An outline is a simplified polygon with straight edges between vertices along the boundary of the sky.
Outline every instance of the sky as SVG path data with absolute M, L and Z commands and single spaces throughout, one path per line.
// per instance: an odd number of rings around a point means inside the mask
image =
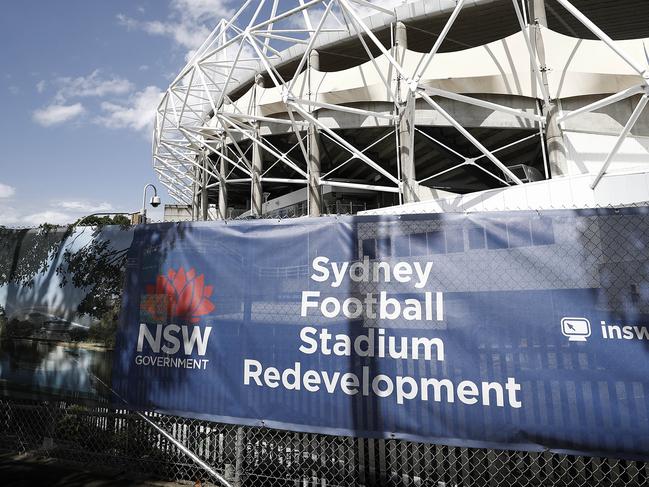
M 231 14 L 238 1 L 209 0 L 22 0 L 18 2 L 3 2 L 3 12 L 0 17 L 0 99 L 2 110 L 0 120 L 0 226 L 32 227 L 43 223 L 60 224 L 71 223 L 83 215 L 103 211 L 138 211 L 141 206 L 143 185 L 156 182 L 151 156 L 152 123 L 156 106 L 165 89 L 184 65 L 188 54 L 200 45 L 220 18 Z M 174 203 L 161 185 L 156 185 L 164 203 Z M 163 211 L 149 208 L 149 216 L 161 220 Z

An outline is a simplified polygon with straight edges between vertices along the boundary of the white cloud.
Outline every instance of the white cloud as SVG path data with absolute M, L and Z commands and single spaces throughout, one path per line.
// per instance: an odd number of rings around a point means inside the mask
M 61 102 L 74 98 L 91 97 L 104 97 L 110 95 L 123 95 L 133 90 L 134 86 L 129 80 L 115 76 L 103 77 L 100 70 L 95 70 L 89 76 L 69 77 L 59 77 L 55 82 L 59 87 L 56 96 L 56 101 Z
M 116 15 L 119 26 L 120 25 L 128 30 L 136 30 L 140 28 L 142 24 L 141 22 L 137 20 L 120 13 Z
M 150 21 L 141 21 L 121 15 L 117 16 L 119 24 L 126 27 L 130 30 L 141 30 L 149 34 L 170 37 L 179 45 L 188 49 L 194 49 L 200 46 L 211 31 L 203 25 L 198 24 L 184 20 L 163 22 L 158 20 Z
M 66 201 L 53 201 L 41 211 L 31 213 L 29 209 L 18 211 L 11 206 L 0 204 L 0 226 L 20 226 L 31 227 L 40 225 L 44 223 L 59 225 L 70 224 L 75 222 L 83 216 L 101 212 L 110 212 L 115 211 L 114 207 L 108 202 L 103 202 L 95 203 L 85 200 L 70 200 Z
M 182 16 L 191 18 L 198 21 L 217 20 L 221 18 L 226 18 L 233 15 L 232 9 L 227 6 L 228 2 L 221 0 L 171 0 L 171 7 Z
M 117 15 L 118 23 L 130 30 L 141 30 L 151 35 L 165 36 L 173 39 L 176 44 L 187 49 L 196 49 L 200 46 L 215 26 L 218 19 L 231 17 L 234 13 L 227 0 L 171 0 L 171 14 L 164 20 L 138 20 L 122 14 Z
M 55 205 L 66 210 L 74 211 L 79 212 L 86 214 L 94 213 L 99 212 L 108 212 L 114 210 L 111 204 L 107 202 L 98 203 L 96 204 L 90 203 L 86 201 L 61 201 Z
M 0 184 L 0 198 L 9 198 L 15 194 L 15 190 L 16 189 L 11 186 L 1 183 Z
M 64 105 L 55 103 L 33 112 L 33 120 L 40 125 L 47 127 L 63 123 L 68 122 L 82 115 L 85 111 L 85 109 L 81 103 L 77 103 L 70 105 Z
M 28 215 L 20 219 L 21 223 L 31 226 L 37 226 L 44 223 L 55 225 L 62 225 L 72 223 L 78 219 L 78 217 L 70 214 L 54 210 L 48 210 L 46 211 L 40 212 Z
M 3 205 L 0 204 L 0 226 L 7 226 L 16 225 L 20 221 L 18 212 L 12 207 Z
M 133 94 L 125 103 L 102 102 L 101 107 L 103 114 L 95 120 L 97 123 L 102 124 L 109 128 L 128 128 L 140 131 L 150 131 L 153 122 L 155 117 L 155 111 L 164 93 L 158 88 L 154 86 L 148 86 L 143 90 Z
M 99 69 L 86 76 L 70 77 L 59 77 L 49 83 L 57 87 L 57 92 L 49 105 L 34 111 L 32 120 L 41 125 L 47 127 L 71 121 L 86 112 L 86 107 L 79 102 L 71 103 L 74 99 L 91 97 L 102 98 L 110 96 L 125 95 L 133 91 L 134 85 L 129 80 L 116 76 L 104 76 Z M 35 86 L 39 93 L 45 89 L 46 83 L 43 79 Z

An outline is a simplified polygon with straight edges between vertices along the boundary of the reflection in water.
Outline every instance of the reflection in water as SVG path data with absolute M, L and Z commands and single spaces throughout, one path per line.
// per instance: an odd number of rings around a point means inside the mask
M 120 308 L 126 256 L 134 235 L 133 228 L 118 226 L 101 226 L 94 227 L 45 227 L 29 230 L 13 230 L 0 228 L 0 394 L 26 396 L 41 400 L 73 398 L 106 399 L 110 393 L 95 377 L 111 385 L 112 353 Z
M 92 375 L 97 377 L 109 385 L 112 366 L 112 350 L 93 348 L 86 348 L 69 343 L 23 339 L 2 339 L 0 343 L 0 379 L 12 387 L 43 393 L 69 394 L 91 398 L 107 397 L 107 391 Z

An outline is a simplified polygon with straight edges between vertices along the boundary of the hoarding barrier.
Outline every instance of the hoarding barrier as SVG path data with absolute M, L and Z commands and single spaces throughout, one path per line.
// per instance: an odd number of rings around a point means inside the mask
M 305 220 L 87 228 L 0 229 L 0 449 L 84 463 L 85 468 L 114 468 L 164 479 L 220 483 L 181 449 L 185 447 L 230 485 L 531 486 L 644 485 L 648 484 L 649 380 L 649 207 L 478 214 L 322 218 Z

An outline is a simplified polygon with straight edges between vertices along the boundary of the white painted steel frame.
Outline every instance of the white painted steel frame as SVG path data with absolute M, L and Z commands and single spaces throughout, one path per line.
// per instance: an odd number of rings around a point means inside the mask
M 361 13 L 373 12 L 390 17 L 393 28 L 397 20 L 395 11 L 365 0 L 274 0 L 268 9 L 265 0 L 246 0 L 231 20 L 221 20 L 169 87 L 157 108 L 152 147 L 155 171 L 172 198 L 183 204 L 192 204 L 195 186 L 202 183 L 196 177 L 197 167 L 216 179 L 208 187 L 252 181 L 252 163 L 247 155 L 252 144 L 274 157 L 274 164 L 285 164 L 298 178 L 279 178 L 265 177 L 269 169 L 264 170 L 261 181 L 308 185 L 306 126 L 313 124 L 321 134 L 350 154 L 348 159 L 320 177 L 319 184 L 401 193 L 402 185 L 398 162 L 396 176 L 365 153 L 376 141 L 366 147 L 358 147 L 347 141 L 313 114 L 315 109 L 322 109 L 386 119 L 392 128 L 387 135 L 395 133 L 401 117 L 415 117 L 414 110 L 397 111 L 397 101 L 403 98 L 401 90 L 405 85 L 406 95 L 421 98 L 451 124 L 506 177 L 502 177 L 456 152 L 461 160 L 458 164 L 419 181 L 421 183 L 445 173 L 468 165 L 476 167 L 503 183 L 523 183 L 494 155 L 504 148 L 488 149 L 435 101 L 433 97 L 453 100 L 501 112 L 535 122 L 539 130 L 534 136 L 542 138 L 546 121 L 542 115 L 485 101 L 474 97 L 421 85 L 420 81 L 464 7 L 465 0 L 458 0 L 431 50 L 422 58 L 413 72 L 409 72 L 395 59 L 394 48 L 385 48 Z M 311 87 L 307 87 L 309 93 L 295 92 L 296 80 L 304 68 L 309 66 L 309 55 L 320 36 L 336 33 L 358 38 L 385 88 L 395 101 L 394 113 L 382 113 L 312 100 Z M 643 83 L 602 99 L 560 117 L 561 122 L 604 107 L 640 93 L 644 94 L 591 186 L 595 188 L 646 105 L 649 91 L 649 70 L 643 62 L 634 59 L 567 0 L 556 0 L 571 14 L 643 78 Z M 229 93 L 253 73 L 261 74 L 282 92 L 282 102 L 289 119 L 262 115 L 255 106 L 250 114 L 235 110 Z M 304 160 L 293 160 L 257 132 L 260 124 L 289 125 L 295 136 Z M 550 101 L 546 86 L 542 83 L 537 55 L 530 40 L 530 26 L 524 2 L 513 0 L 513 12 L 520 26 L 532 63 L 531 69 L 545 109 Z M 335 181 L 329 178 L 337 169 L 349 163 L 364 164 L 394 185 L 387 186 Z M 281 53 L 294 45 L 305 46 L 294 74 L 287 81 L 281 76 L 274 63 Z M 213 163 L 203 168 L 200 157 L 205 151 L 228 162 L 232 167 L 228 175 L 223 177 Z M 391 80 L 380 70 L 368 42 L 386 59 L 396 76 Z M 244 151 L 239 142 L 246 139 L 248 147 Z M 439 141 L 420 131 L 424 135 L 450 150 Z M 227 138 L 228 144 L 214 143 Z M 395 146 L 400 142 L 395 136 Z

